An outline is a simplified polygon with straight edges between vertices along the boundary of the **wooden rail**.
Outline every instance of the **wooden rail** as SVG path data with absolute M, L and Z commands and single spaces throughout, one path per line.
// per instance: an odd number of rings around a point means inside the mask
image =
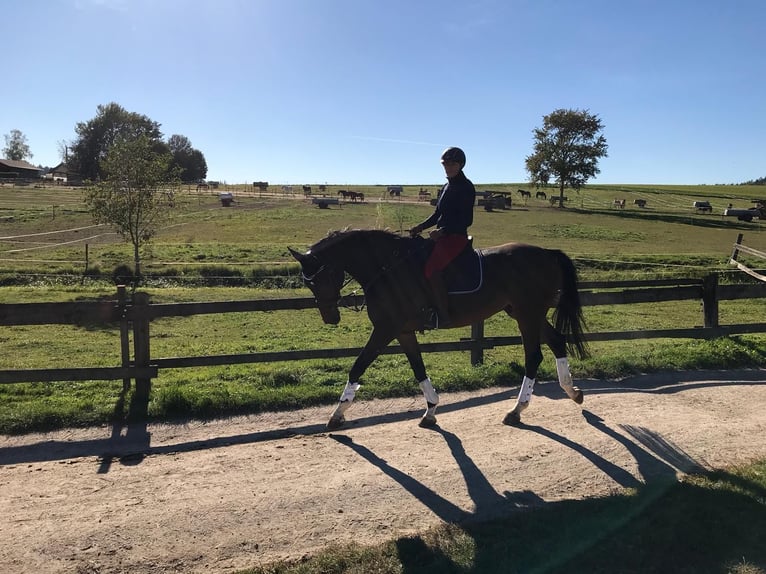
M 164 317 L 185 317 L 203 314 L 231 313 L 314 309 L 315 300 L 308 298 L 214 302 L 151 304 L 146 293 L 136 293 L 132 301 L 128 300 L 124 287 L 119 287 L 116 300 L 91 302 L 0 304 L 0 326 L 60 324 L 112 326 L 120 331 L 121 365 L 112 367 L 90 367 L 51 369 L 0 370 L 0 383 L 100 380 L 122 380 L 126 387 L 135 379 L 137 392 L 148 394 L 152 378 L 156 377 L 160 369 L 350 357 L 359 355 L 361 347 L 282 351 L 204 356 L 152 358 L 150 350 L 150 325 L 153 320 Z M 717 273 L 701 279 L 677 279 L 646 281 L 584 282 L 580 285 L 582 306 L 615 305 L 690 300 L 701 300 L 703 326 L 692 328 L 586 333 L 587 341 L 601 341 L 658 338 L 685 338 L 708 339 L 734 334 L 766 332 L 766 322 L 719 326 L 718 315 L 718 301 L 766 297 L 766 283 L 719 285 Z M 498 337 L 485 337 L 483 322 L 472 326 L 470 337 L 456 341 L 421 344 L 423 352 L 469 351 L 472 364 L 482 363 L 484 350 L 496 347 L 521 344 L 520 336 Z M 363 304 L 363 296 L 344 297 L 345 304 L 350 306 Z M 382 354 L 393 354 L 401 352 L 397 344 L 385 348 Z M 129 340 L 131 329 L 133 337 L 132 360 Z
M 740 252 L 747 253 L 766 260 L 766 253 L 760 251 L 746 246 L 742 245 L 743 234 L 740 233 L 734 245 L 731 257 L 729 263 L 735 266 L 742 271 L 761 281 L 766 282 L 766 276 L 759 273 L 755 270 L 743 264 L 737 260 Z

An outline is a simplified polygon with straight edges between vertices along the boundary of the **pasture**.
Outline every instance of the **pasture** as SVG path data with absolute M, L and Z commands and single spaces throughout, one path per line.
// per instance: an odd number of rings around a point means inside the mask
M 310 295 L 299 280 L 297 264 L 288 253 L 288 246 L 302 251 L 331 230 L 347 227 L 404 230 L 425 218 L 432 208 L 418 201 L 419 188 L 414 187 L 393 199 L 380 187 L 360 187 L 367 200 L 319 209 L 304 197 L 230 189 L 236 199 L 231 207 L 223 207 L 216 194 L 182 190 L 174 219 L 144 251 L 144 264 L 149 277 L 146 288 L 155 302 L 223 301 Z M 727 260 L 737 233 L 745 233 L 745 244 L 766 251 L 766 235 L 759 220 L 748 223 L 721 217 L 718 207 L 760 196 L 761 188 L 703 186 L 662 190 L 639 187 L 585 189 L 562 210 L 534 196 L 508 210 L 488 212 L 477 208 L 472 231 L 477 248 L 515 240 L 564 249 L 575 261 L 582 280 L 700 277 L 714 270 L 729 271 Z M 130 248 L 105 228 L 93 228 L 79 190 L 11 188 L 0 188 L 0 274 L 2 303 L 66 301 L 115 297 L 110 273 L 116 266 L 130 263 Z M 335 402 L 351 361 L 340 359 L 163 371 L 154 384 L 148 413 L 151 418 L 207 417 Z M 361 346 L 371 329 L 365 314 L 346 310 L 338 327 L 323 326 L 318 313 L 308 310 L 163 319 L 153 326 L 152 357 L 319 348 L 323 346 Z M 664 369 L 761 365 L 764 361 L 763 336 L 749 335 L 714 341 L 629 341 L 598 343 L 591 359 L 572 362 L 573 376 L 613 376 Z M 0 432 L 10 432 L 104 423 L 114 417 L 117 388 L 114 382 L 94 381 L 79 383 L 4 385 L 0 390 Z M 84 327 L 30 326 L 3 329 L 0 369 L 118 365 L 120 359 L 114 331 Z M 522 362 L 520 349 L 500 348 L 486 352 L 484 366 L 472 367 L 463 353 L 447 353 L 426 361 L 431 377 L 442 391 L 518 383 Z M 586 320 L 592 331 L 693 327 L 701 322 L 698 302 L 587 308 Z M 378 358 L 366 375 L 363 397 L 403 396 L 417 391 L 405 359 L 396 355 Z M 722 303 L 722 322 L 758 322 L 766 313 L 763 300 Z M 499 316 L 486 323 L 487 336 L 516 335 L 515 323 Z M 468 336 L 468 329 L 430 332 L 420 337 L 422 342 L 438 342 Z M 712 215 L 696 214 L 691 206 L 697 197 L 704 197 L 717 207 Z M 555 366 L 546 352 L 540 378 L 555 377 Z M 618 193 L 628 198 L 626 209 L 612 209 L 611 202 Z M 647 200 L 647 207 L 634 209 L 629 193 Z M 734 272 L 727 280 L 741 280 L 741 272 Z M 514 192 L 519 184 L 504 186 Z
M 687 266 L 696 259 L 707 267 L 725 259 L 727 248 L 740 230 L 757 247 L 764 222 L 756 220 L 749 224 L 721 215 L 727 205 L 748 206 L 766 191 L 758 186 L 695 186 L 661 189 L 623 186 L 587 188 L 576 194 L 570 190 L 566 209 L 553 209 L 548 201 L 532 197 L 523 199 L 515 191 L 520 184 L 477 186 L 482 189 L 512 192 L 513 209 L 488 212 L 476 208 L 472 230 L 477 248 L 514 240 L 563 249 L 578 260 L 584 276 L 598 268 L 638 260 L 646 268 L 657 263 L 667 273 L 674 263 Z M 295 265 L 286 254 L 288 245 L 298 249 L 308 246 L 330 230 L 344 227 L 406 229 L 424 218 L 432 208 L 417 201 L 419 187 L 406 188 L 400 197 L 389 198 L 383 186 L 357 186 L 367 199 L 363 202 L 346 202 L 341 206 L 320 210 L 302 195 L 258 192 L 227 185 L 235 200 L 231 208 L 223 208 L 216 193 L 180 190 L 179 207 L 172 220 L 143 252 L 148 274 L 173 280 L 197 276 L 216 277 L 215 272 L 250 285 L 253 277 L 280 275 L 279 270 Z M 0 191 L 0 281 L 9 282 L 46 274 L 80 277 L 111 273 L 116 265 L 131 263 L 130 247 L 107 228 L 93 226 L 84 204 L 82 190 L 53 188 L 39 189 L 2 187 Z M 702 197 L 714 206 L 711 214 L 697 214 L 691 204 Z M 614 198 L 626 199 L 626 209 L 614 209 Z M 335 186 L 327 186 L 327 197 L 338 198 Z M 646 202 L 644 208 L 635 207 L 636 198 Z

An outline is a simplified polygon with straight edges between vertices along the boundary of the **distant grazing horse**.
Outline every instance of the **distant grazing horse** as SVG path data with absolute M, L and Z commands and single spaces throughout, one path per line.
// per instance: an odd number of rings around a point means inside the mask
M 198 183 L 196 187 L 196 191 L 205 190 L 209 190 L 210 188 L 209 184 L 205 183 Z
M 339 190 L 337 195 L 341 195 L 344 199 L 349 199 L 353 202 L 361 201 L 363 202 L 365 198 L 364 193 L 355 191 Z
M 531 192 L 522 189 L 518 189 L 517 191 L 521 196 L 523 198 L 531 198 Z
M 537 191 L 535 195 L 536 199 L 547 199 L 547 197 L 546 192 L 542 191 Z
M 369 319 L 373 325 L 373 330 L 364 348 L 351 367 L 345 388 L 327 426 L 331 430 L 341 427 L 366 369 L 392 340 L 397 339 L 425 396 L 427 408 L 419 426 L 429 427 L 436 424 L 435 412 L 439 398 L 426 372 L 415 332 L 424 328 L 424 309 L 430 306 L 428 288 L 422 272 L 423 259 L 433 244 L 429 239 L 404 237 L 383 230 L 348 230 L 333 232 L 302 254 L 290 248 L 291 253 L 301 265 L 303 282 L 312 291 L 324 323 L 335 325 L 340 321 L 339 303 L 346 273 L 363 287 Z M 516 243 L 483 249 L 478 252 L 483 268 L 481 285 L 467 294 L 449 295 L 451 327 L 468 326 L 503 311 L 517 321 L 523 342 L 525 372 L 515 406 L 504 418 L 504 424 L 519 424 L 521 412 L 527 407 L 531 398 L 538 368 L 542 360 L 541 342 L 545 342 L 555 355 L 559 383 L 569 397 L 579 404 L 583 399 L 582 391 L 573 385 L 567 358 L 567 348 L 581 358 L 587 356 L 577 274 L 571 259 L 563 251 Z M 552 324 L 547 319 L 548 309 L 553 309 Z
M 305 185 L 302 186 L 304 196 L 308 196 L 312 195 L 312 190 L 311 186 Z
M 613 202 L 613 206 L 618 208 L 620 209 L 624 209 L 626 204 L 626 200 L 624 199 L 614 199 Z

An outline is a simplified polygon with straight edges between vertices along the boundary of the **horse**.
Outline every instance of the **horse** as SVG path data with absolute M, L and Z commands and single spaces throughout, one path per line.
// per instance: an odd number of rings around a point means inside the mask
M 537 191 L 535 195 L 536 199 L 543 199 L 543 200 L 547 199 L 547 195 L 546 192 L 542 191 Z
M 328 431 L 340 428 L 360 386 L 362 374 L 390 342 L 397 338 L 426 400 L 426 410 L 418 425 L 426 428 L 436 426 L 436 409 L 439 397 L 426 371 L 416 335 L 425 328 L 424 310 L 430 307 L 430 295 L 423 271 L 423 262 L 434 242 L 420 237 L 407 237 L 383 230 L 345 230 L 332 232 L 314 244 L 304 253 L 288 248 L 293 257 L 300 263 L 303 282 L 311 290 L 324 324 L 337 325 L 340 320 L 339 304 L 347 273 L 363 289 L 368 316 L 373 326 L 369 339 L 349 370 L 347 383 L 327 424 Z M 471 291 L 449 297 L 451 328 L 470 325 L 503 311 L 518 323 L 524 349 L 524 374 L 515 405 L 502 420 L 505 425 L 518 425 L 521 421 L 521 412 L 529 406 L 538 370 L 542 361 L 541 342 L 545 343 L 555 356 L 559 384 L 569 398 L 579 404 L 583 403 L 583 392 L 573 384 L 566 351 L 583 358 L 589 354 L 584 335 L 585 325 L 579 296 L 577 272 L 571 259 L 562 251 L 521 243 L 508 243 L 475 252 L 483 264 L 481 285 Z M 551 308 L 553 325 L 546 317 Z
M 349 199 L 353 202 L 361 201 L 363 202 L 365 197 L 364 193 L 355 191 L 339 190 L 337 195 L 342 195 L 343 199 Z
M 521 189 L 517 189 L 517 191 L 521 196 L 523 198 L 531 198 L 531 192 Z

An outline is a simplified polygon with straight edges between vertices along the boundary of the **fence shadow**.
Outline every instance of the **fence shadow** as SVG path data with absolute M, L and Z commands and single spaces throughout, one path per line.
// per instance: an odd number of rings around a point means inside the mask
M 299 435 L 311 435 L 326 432 L 324 421 L 316 423 L 222 437 L 215 437 L 166 445 L 152 446 L 150 428 L 145 421 L 149 397 L 133 397 L 127 415 L 122 415 L 127 392 L 123 391 L 115 406 L 115 419 L 108 437 L 76 441 L 47 440 L 28 445 L 0 448 L 0 466 L 15 464 L 54 461 L 93 456 L 101 458 L 99 472 L 107 472 L 115 460 L 123 464 L 138 464 L 145 456 L 171 454 L 283 439 Z M 585 380 L 575 382 L 587 395 L 605 393 L 643 392 L 657 394 L 677 393 L 692 389 L 747 384 L 766 385 L 766 369 L 756 369 L 732 372 L 708 371 L 657 374 L 632 377 L 618 381 Z M 516 396 L 518 386 L 483 395 L 440 404 L 439 412 L 448 413 L 509 400 Z M 401 412 L 360 417 L 347 422 L 350 428 L 361 428 L 416 420 L 423 414 L 423 408 L 419 405 L 414 409 Z M 563 399 L 569 400 L 555 381 L 536 385 L 534 394 L 556 400 Z M 625 430 L 661 451 L 663 447 L 640 429 L 625 428 Z M 542 434 L 551 432 L 541 428 L 522 425 L 521 429 L 538 430 Z M 620 484 L 619 471 L 615 470 L 615 480 Z M 549 434 L 550 438 L 565 438 Z
M 108 472 L 109 466 L 117 459 L 123 464 L 137 464 L 146 456 L 171 454 L 284 439 L 300 435 L 311 435 L 326 432 L 325 422 L 295 426 L 222 437 L 216 437 L 158 446 L 150 445 L 151 434 L 147 422 L 137 422 L 138 413 L 146 413 L 149 398 L 135 399 L 126 417 L 122 414 L 126 393 L 124 390 L 115 406 L 115 420 L 109 437 L 77 441 L 48 440 L 28 445 L 0 448 L 0 466 L 15 464 L 64 460 L 98 455 L 102 459 L 99 472 Z M 362 428 L 419 419 L 425 407 L 419 407 L 415 410 L 362 417 L 348 422 L 349 428 Z M 508 389 L 482 396 L 472 397 L 446 405 L 439 411 L 450 412 L 471 408 L 509 399 L 515 391 Z

